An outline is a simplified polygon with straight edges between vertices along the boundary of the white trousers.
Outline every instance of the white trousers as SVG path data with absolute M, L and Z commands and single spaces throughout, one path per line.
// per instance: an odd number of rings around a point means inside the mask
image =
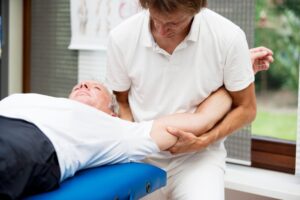
M 159 160 L 151 158 L 144 161 L 160 167 L 166 170 L 168 174 L 167 186 L 148 195 L 141 200 L 224 200 L 224 178 L 225 164 L 226 150 L 223 148 L 209 148 L 202 152 L 177 158 L 159 159 Z

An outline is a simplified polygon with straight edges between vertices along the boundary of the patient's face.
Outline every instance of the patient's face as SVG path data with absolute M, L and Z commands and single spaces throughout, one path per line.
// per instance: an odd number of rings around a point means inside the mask
M 106 87 L 99 83 L 95 81 L 83 81 L 75 86 L 72 90 L 70 96 L 69 94 L 69 99 L 71 99 L 89 105 L 109 114 L 113 114 L 109 106 L 111 102 L 111 96 Z

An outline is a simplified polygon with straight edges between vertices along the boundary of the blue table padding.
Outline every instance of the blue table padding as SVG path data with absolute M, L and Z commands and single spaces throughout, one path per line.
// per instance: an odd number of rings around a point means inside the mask
M 58 189 L 47 193 L 44 193 L 26 198 L 26 200 L 123 200 L 128 199 L 133 200 L 138 199 L 166 185 L 166 172 L 161 169 L 151 165 L 142 163 L 127 163 L 125 164 L 120 164 L 104 166 L 90 169 L 79 172 L 73 177 L 64 181 Z

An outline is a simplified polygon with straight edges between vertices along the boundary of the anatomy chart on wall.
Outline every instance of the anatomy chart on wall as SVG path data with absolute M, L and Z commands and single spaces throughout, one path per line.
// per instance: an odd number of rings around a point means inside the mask
M 69 49 L 76 49 L 95 50 L 106 49 L 108 35 L 111 29 L 124 20 L 134 14 L 135 14 L 141 10 L 139 5 L 138 0 L 70 0 L 71 12 L 71 26 L 72 34 Z

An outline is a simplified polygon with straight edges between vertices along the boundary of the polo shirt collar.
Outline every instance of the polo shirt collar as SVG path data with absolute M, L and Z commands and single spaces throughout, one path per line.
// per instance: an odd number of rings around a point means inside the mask
M 186 41 L 191 41 L 196 42 L 198 41 L 200 28 L 199 29 L 200 25 L 200 19 L 198 15 L 199 15 L 199 13 L 194 16 L 190 31 L 186 38 Z
M 143 25 L 141 38 L 142 42 L 143 45 L 147 47 L 152 47 L 155 42 L 153 37 L 151 33 L 150 26 L 150 15 L 148 10 L 145 10 L 144 19 Z

